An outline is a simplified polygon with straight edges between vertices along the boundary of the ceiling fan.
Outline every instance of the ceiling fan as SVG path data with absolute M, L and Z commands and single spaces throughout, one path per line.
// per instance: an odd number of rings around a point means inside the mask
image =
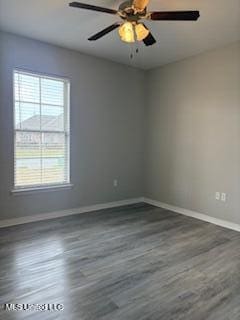
M 154 21 L 195 21 L 200 17 L 199 11 L 161 11 L 147 12 L 147 6 L 150 0 L 130 0 L 124 2 L 120 5 L 118 10 L 91 5 L 78 2 L 73 2 L 68 5 L 76 8 L 91 10 L 110 14 L 119 16 L 124 22 L 117 22 L 99 32 L 88 39 L 90 41 L 94 41 L 99 39 L 107 34 L 112 31 L 118 28 L 118 30 L 121 40 L 130 43 L 137 41 L 143 41 L 146 46 L 152 45 L 157 42 L 150 31 L 144 23 L 138 22 L 143 19 Z

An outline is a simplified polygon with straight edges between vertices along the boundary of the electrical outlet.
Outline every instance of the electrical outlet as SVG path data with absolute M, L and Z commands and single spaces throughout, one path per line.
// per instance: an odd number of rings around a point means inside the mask
M 226 202 L 226 193 L 222 193 L 221 196 L 221 201 Z
M 118 181 L 119 180 L 115 179 L 113 181 L 113 186 L 116 187 L 118 186 Z
M 215 197 L 216 200 L 220 200 L 221 197 L 220 192 L 216 192 Z

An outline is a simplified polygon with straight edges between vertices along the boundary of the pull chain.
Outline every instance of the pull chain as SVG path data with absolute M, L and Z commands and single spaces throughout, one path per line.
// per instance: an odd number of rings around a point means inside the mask
M 139 49 L 138 44 L 136 44 L 130 55 L 130 59 L 133 60 L 134 58 L 135 57 L 136 57 L 139 52 Z

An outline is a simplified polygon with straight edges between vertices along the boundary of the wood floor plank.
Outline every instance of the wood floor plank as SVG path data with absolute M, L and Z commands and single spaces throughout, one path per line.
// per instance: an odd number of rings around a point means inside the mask
M 9 303 L 25 303 L 32 304 L 55 303 L 64 304 L 64 311 L 59 312 L 7 311 L 0 309 L 0 319 L 13 320 L 27 319 L 32 320 L 155 320 L 240 320 L 240 234 L 214 225 L 145 204 L 139 204 L 99 211 L 79 215 L 0 229 L 0 304 Z

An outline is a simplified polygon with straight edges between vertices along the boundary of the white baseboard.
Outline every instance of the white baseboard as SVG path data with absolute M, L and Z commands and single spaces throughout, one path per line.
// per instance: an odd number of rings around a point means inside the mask
M 171 205 L 154 200 L 146 198 L 143 198 L 143 201 L 154 206 L 169 210 L 180 214 L 198 219 L 204 221 L 223 227 L 236 231 L 240 232 L 240 225 L 235 223 L 212 217 L 208 215 L 200 213 L 190 210 Z
M 100 204 L 65 210 L 47 213 L 38 214 L 33 216 L 27 216 L 23 217 L 4 220 L 0 220 L 0 228 L 18 225 L 28 223 L 40 221 L 53 219 L 61 217 L 74 215 L 84 213 L 105 209 L 118 207 L 126 205 L 136 204 L 142 202 L 144 202 L 152 205 L 158 207 L 191 217 L 214 224 L 220 226 L 233 230 L 240 232 L 240 225 L 238 224 L 219 219 L 200 213 L 190 210 L 171 205 L 144 197 L 140 197 L 138 198 L 130 199 Z
M 53 212 L 47 213 L 38 214 L 33 216 L 27 216 L 23 217 L 4 220 L 0 220 L 0 228 L 1 228 L 18 225 L 28 223 L 46 220 L 62 217 L 67 216 L 79 214 L 89 212 L 105 209 L 110 208 L 120 207 L 121 206 L 135 204 L 142 202 L 144 198 L 139 197 L 141 198 L 136 198 L 132 199 L 122 200 L 114 202 L 99 204 L 77 208 L 72 209 Z

